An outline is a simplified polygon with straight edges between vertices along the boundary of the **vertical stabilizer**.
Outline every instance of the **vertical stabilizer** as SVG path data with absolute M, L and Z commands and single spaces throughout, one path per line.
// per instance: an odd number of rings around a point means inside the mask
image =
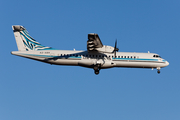
M 12 27 L 16 41 L 17 45 L 19 51 L 30 51 L 45 50 L 52 50 L 52 48 L 51 47 L 47 47 L 43 46 L 30 36 L 26 29 L 22 26 L 18 25 L 16 25 L 12 26 Z
M 21 26 L 12 26 L 12 27 L 16 41 L 17 45 L 19 51 L 25 51 L 26 49 L 23 43 L 23 41 L 20 34 L 20 30 L 21 31 L 25 29 Z

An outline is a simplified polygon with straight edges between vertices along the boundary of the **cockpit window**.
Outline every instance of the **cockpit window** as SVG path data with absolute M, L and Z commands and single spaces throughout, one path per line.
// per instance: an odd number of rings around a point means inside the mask
M 158 55 L 153 55 L 153 57 L 158 58 L 162 58 Z

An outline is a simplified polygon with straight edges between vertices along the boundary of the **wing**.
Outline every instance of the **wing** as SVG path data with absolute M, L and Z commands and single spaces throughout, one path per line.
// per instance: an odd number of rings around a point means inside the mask
M 88 51 L 94 51 L 98 48 L 102 48 L 103 46 L 103 45 L 98 35 L 99 34 L 91 33 L 89 34 L 88 35 L 87 48 Z

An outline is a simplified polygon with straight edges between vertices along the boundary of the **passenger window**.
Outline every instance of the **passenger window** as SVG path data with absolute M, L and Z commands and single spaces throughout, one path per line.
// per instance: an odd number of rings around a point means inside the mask
M 123 57 L 126 58 L 126 56 Z

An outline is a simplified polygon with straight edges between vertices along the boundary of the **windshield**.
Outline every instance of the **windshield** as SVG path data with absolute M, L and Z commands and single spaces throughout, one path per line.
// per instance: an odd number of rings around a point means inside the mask
M 158 55 L 153 55 L 153 57 L 158 58 L 162 58 Z

